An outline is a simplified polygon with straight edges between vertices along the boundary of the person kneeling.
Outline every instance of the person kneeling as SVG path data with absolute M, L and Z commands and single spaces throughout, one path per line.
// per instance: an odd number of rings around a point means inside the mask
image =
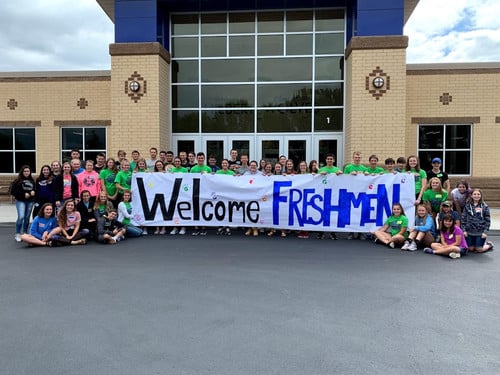
M 107 215 L 102 216 L 98 220 L 97 226 L 98 242 L 109 244 L 114 244 L 124 239 L 124 236 L 126 232 L 126 228 L 124 225 L 117 221 L 117 213 L 116 209 L 109 209 Z

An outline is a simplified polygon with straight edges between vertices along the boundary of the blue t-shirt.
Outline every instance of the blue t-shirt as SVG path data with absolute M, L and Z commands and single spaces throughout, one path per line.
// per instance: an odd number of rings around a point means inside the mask
M 51 217 L 47 219 L 43 217 L 40 217 L 36 216 L 31 225 L 30 232 L 30 234 L 40 240 L 42 240 L 42 237 L 44 232 L 50 232 L 50 231 L 58 226 L 57 221 L 55 217 Z

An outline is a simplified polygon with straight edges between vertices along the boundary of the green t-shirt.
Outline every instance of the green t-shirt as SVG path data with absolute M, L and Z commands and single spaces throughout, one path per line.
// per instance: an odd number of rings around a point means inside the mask
M 230 175 L 234 175 L 235 173 L 234 171 L 229 169 L 225 171 L 226 170 L 221 169 L 214 172 L 217 174 Z
M 318 173 L 335 174 L 341 170 L 337 167 L 335 166 L 327 167 L 329 166 L 324 166 L 318 170 Z
M 353 172 L 361 172 L 363 173 L 367 171 L 367 168 L 363 165 L 362 164 L 356 165 L 351 163 L 351 164 L 346 165 L 344 169 L 344 174 L 350 174 Z
M 190 173 L 211 173 L 212 171 L 210 167 L 206 165 L 196 165 L 190 168 Z
M 116 176 L 115 181 L 115 183 L 117 183 L 121 186 L 129 190 L 131 189 L 132 173 L 130 170 L 128 171 L 121 170 Z M 120 193 L 123 193 L 123 190 L 119 190 Z
M 427 189 L 424 193 L 422 199 L 423 202 L 429 202 L 431 206 L 432 211 L 437 213 L 440 209 L 441 203 L 447 200 L 448 196 L 448 192 L 444 190 L 440 191 L 435 191 L 431 189 Z
M 173 173 L 188 173 L 188 169 L 184 167 L 177 167 L 179 168 L 173 167 L 171 171 Z
M 109 196 L 113 196 L 116 192 L 116 187 L 115 183 L 116 173 L 113 171 L 106 168 L 106 169 L 101 170 L 99 177 L 103 182 L 103 186 L 105 187 L 106 192 Z
M 380 167 L 376 167 L 372 169 L 371 167 L 367 167 L 366 170 L 369 174 L 379 174 L 386 173 L 384 169 L 385 168 Z
M 408 227 L 408 219 L 406 216 L 402 215 L 397 217 L 393 215 L 392 215 L 387 218 L 386 223 L 384 224 L 388 226 L 391 236 L 393 236 L 397 234 L 401 231 L 402 227 Z M 408 232 L 405 232 L 403 236 L 407 237 Z
M 131 204 L 130 202 L 122 202 L 125 206 L 129 215 L 132 211 Z M 125 225 L 129 225 L 131 220 L 128 218 L 124 217 L 122 221 L 123 224 Z
M 414 176 L 415 180 L 415 193 L 416 195 L 419 194 L 422 188 L 422 180 L 427 178 L 427 175 L 425 171 L 421 169 L 417 172 L 416 170 L 412 168 L 410 171 Z

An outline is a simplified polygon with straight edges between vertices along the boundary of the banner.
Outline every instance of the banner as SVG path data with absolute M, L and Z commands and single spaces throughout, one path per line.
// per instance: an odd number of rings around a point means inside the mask
M 132 182 L 132 204 L 134 221 L 141 225 L 150 226 L 201 226 L 260 227 L 315 231 L 370 232 L 383 225 L 386 218 L 391 215 L 392 204 L 399 202 L 403 207 L 411 225 L 414 221 L 414 179 L 412 175 L 404 174 L 391 174 L 372 176 L 356 175 L 296 175 L 278 176 L 250 175 L 237 176 L 188 173 L 135 173 Z

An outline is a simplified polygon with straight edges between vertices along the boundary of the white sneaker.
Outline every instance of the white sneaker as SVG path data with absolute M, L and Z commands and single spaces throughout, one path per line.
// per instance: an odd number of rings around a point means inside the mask
M 171 230 L 170 235 L 176 235 L 178 233 L 178 229 L 175 227 Z
M 457 259 L 461 257 L 461 254 L 456 252 L 451 252 L 450 254 L 449 252 L 449 257 L 453 259 Z
M 412 241 L 410 245 L 409 243 L 409 247 L 406 249 L 409 251 L 416 251 L 417 249 L 417 245 L 413 240 L 413 243 Z
M 147 228 L 144 228 L 142 232 L 143 237 L 144 236 L 148 235 L 148 231 Z
M 15 236 L 15 241 L 17 242 L 21 242 L 21 235 L 20 233 L 16 233 Z
M 179 232 L 180 235 L 185 235 L 186 231 L 185 227 L 182 227 Z
M 401 250 L 408 250 L 410 245 L 409 241 L 405 241 L 404 245 L 401 247 Z

